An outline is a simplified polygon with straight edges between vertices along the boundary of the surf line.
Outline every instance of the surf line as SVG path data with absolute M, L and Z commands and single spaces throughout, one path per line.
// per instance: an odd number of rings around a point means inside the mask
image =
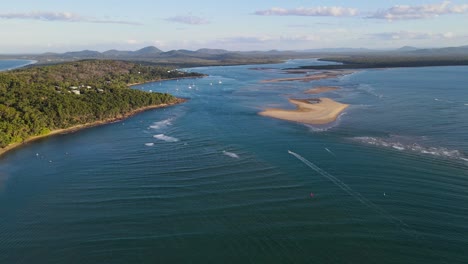
M 300 155 L 292 151 L 288 150 L 288 153 L 292 155 L 309 167 L 318 173 L 332 182 L 341 189 L 357 200 L 361 203 L 377 212 L 383 216 L 388 220 L 393 223 L 399 226 L 404 226 L 403 230 L 408 231 L 405 229 L 412 229 L 408 225 L 401 220 L 391 215 L 383 209 L 378 206 L 365 198 L 359 193 L 350 188 L 349 186 L 334 176 L 317 166 Z M 410 232 L 414 234 L 414 230 L 410 230 L 413 232 Z

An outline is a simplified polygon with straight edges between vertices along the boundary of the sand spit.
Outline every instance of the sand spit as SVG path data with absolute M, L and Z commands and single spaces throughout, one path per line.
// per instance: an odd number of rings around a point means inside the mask
M 307 94 L 318 94 L 323 93 L 340 89 L 339 87 L 323 86 L 319 86 L 321 87 L 315 87 L 304 92 Z
M 283 78 L 264 80 L 260 82 L 264 83 L 272 83 L 283 82 L 298 81 L 307 82 L 325 79 L 335 78 L 354 73 L 356 71 L 348 70 L 338 70 L 334 71 L 320 71 L 317 73 L 311 74 L 305 75 L 307 76 L 299 77 Z M 309 72 L 306 73 L 310 73 L 310 70 Z M 288 72 L 290 71 L 285 71 Z
M 315 98 L 311 99 L 289 99 L 289 102 L 297 106 L 297 110 L 289 110 L 273 108 L 267 109 L 259 113 L 260 115 L 274 118 L 284 120 L 308 124 L 317 125 L 327 124 L 335 121 L 338 117 L 349 105 L 340 103 L 328 98 Z

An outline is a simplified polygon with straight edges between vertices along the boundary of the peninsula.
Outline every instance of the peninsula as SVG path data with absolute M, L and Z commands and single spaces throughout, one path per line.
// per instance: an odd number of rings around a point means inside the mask
M 0 72 L 0 155 L 11 149 L 30 141 L 43 137 L 116 121 L 145 110 L 177 104 L 186 101 L 165 93 L 152 93 L 129 88 L 133 84 L 172 79 L 201 77 L 201 74 L 184 72 L 165 67 L 153 66 L 121 61 L 103 60 L 87 60 L 47 66 L 37 66 L 5 72 Z

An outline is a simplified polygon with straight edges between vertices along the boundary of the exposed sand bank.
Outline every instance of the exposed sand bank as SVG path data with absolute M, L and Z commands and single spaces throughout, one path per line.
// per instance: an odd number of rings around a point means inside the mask
M 319 87 L 315 87 L 304 92 L 307 94 L 318 94 L 322 93 L 337 90 L 341 88 L 337 87 L 325 86 L 321 86 Z
M 289 99 L 289 102 L 297 106 L 297 110 L 289 110 L 273 108 L 267 109 L 259 113 L 260 115 L 284 120 L 315 125 L 331 123 L 337 119 L 337 117 L 350 105 L 340 103 L 328 98 L 316 98 L 312 99 Z
M 3 148 L 0 148 L 0 156 L 11 150 L 27 144 L 33 141 L 43 138 L 51 136 L 60 134 L 64 134 L 74 132 L 83 129 L 98 126 L 115 122 L 125 119 L 142 112 L 153 109 L 167 107 L 173 105 L 179 104 L 188 101 L 185 99 L 178 98 L 174 103 L 166 104 L 152 105 L 136 109 L 124 115 L 119 116 L 115 118 L 107 119 L 90 123 L 82 124 L 67 128 L 54 130 L 44 135 L 34 136 L 27 139 L 20 143 L 11 144 Z
M 354 73 L 356 71 L 348 70 L 337 70 L 335 71 L 323 71 L 313 74 L 308 75 L 301 77 L 282 78 L 265 80 L 261 81 L 261 83 L 274 83 L 281 82 L 298 81 L 307 82 L 325 79 L 340 77 L 346 75 Z M 285 72 L 289 72 L 291 71 L 287 71 Z

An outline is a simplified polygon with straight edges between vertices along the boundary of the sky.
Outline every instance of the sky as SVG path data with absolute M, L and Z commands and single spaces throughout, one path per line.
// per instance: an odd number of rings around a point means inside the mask
M 101 51 L 112 49 L 127 50 L 135 50 L 152 45 L 166 51 L 176 49 L 196 50 L 202 48 L 210 48 L 245 51 L 250 50 L 299 50 L 348 47 L 355 48 L 388 49 L 405 46 L 426 47 L 439 47 L 468 45 L 468 0 L 389 0 L 385 1 L 369 0 L 289 0 L 285 1 L 273 0 L 266 1 L 246 0 L 227 1 L 201 0 L 136 0 L 128 1 L 106 0 L 82 0 L 78 1 L 64 0 L 1 0 L 0 11 L 0 54 L 25 53 L 60 52 L 83 50 L 87 49 Z

